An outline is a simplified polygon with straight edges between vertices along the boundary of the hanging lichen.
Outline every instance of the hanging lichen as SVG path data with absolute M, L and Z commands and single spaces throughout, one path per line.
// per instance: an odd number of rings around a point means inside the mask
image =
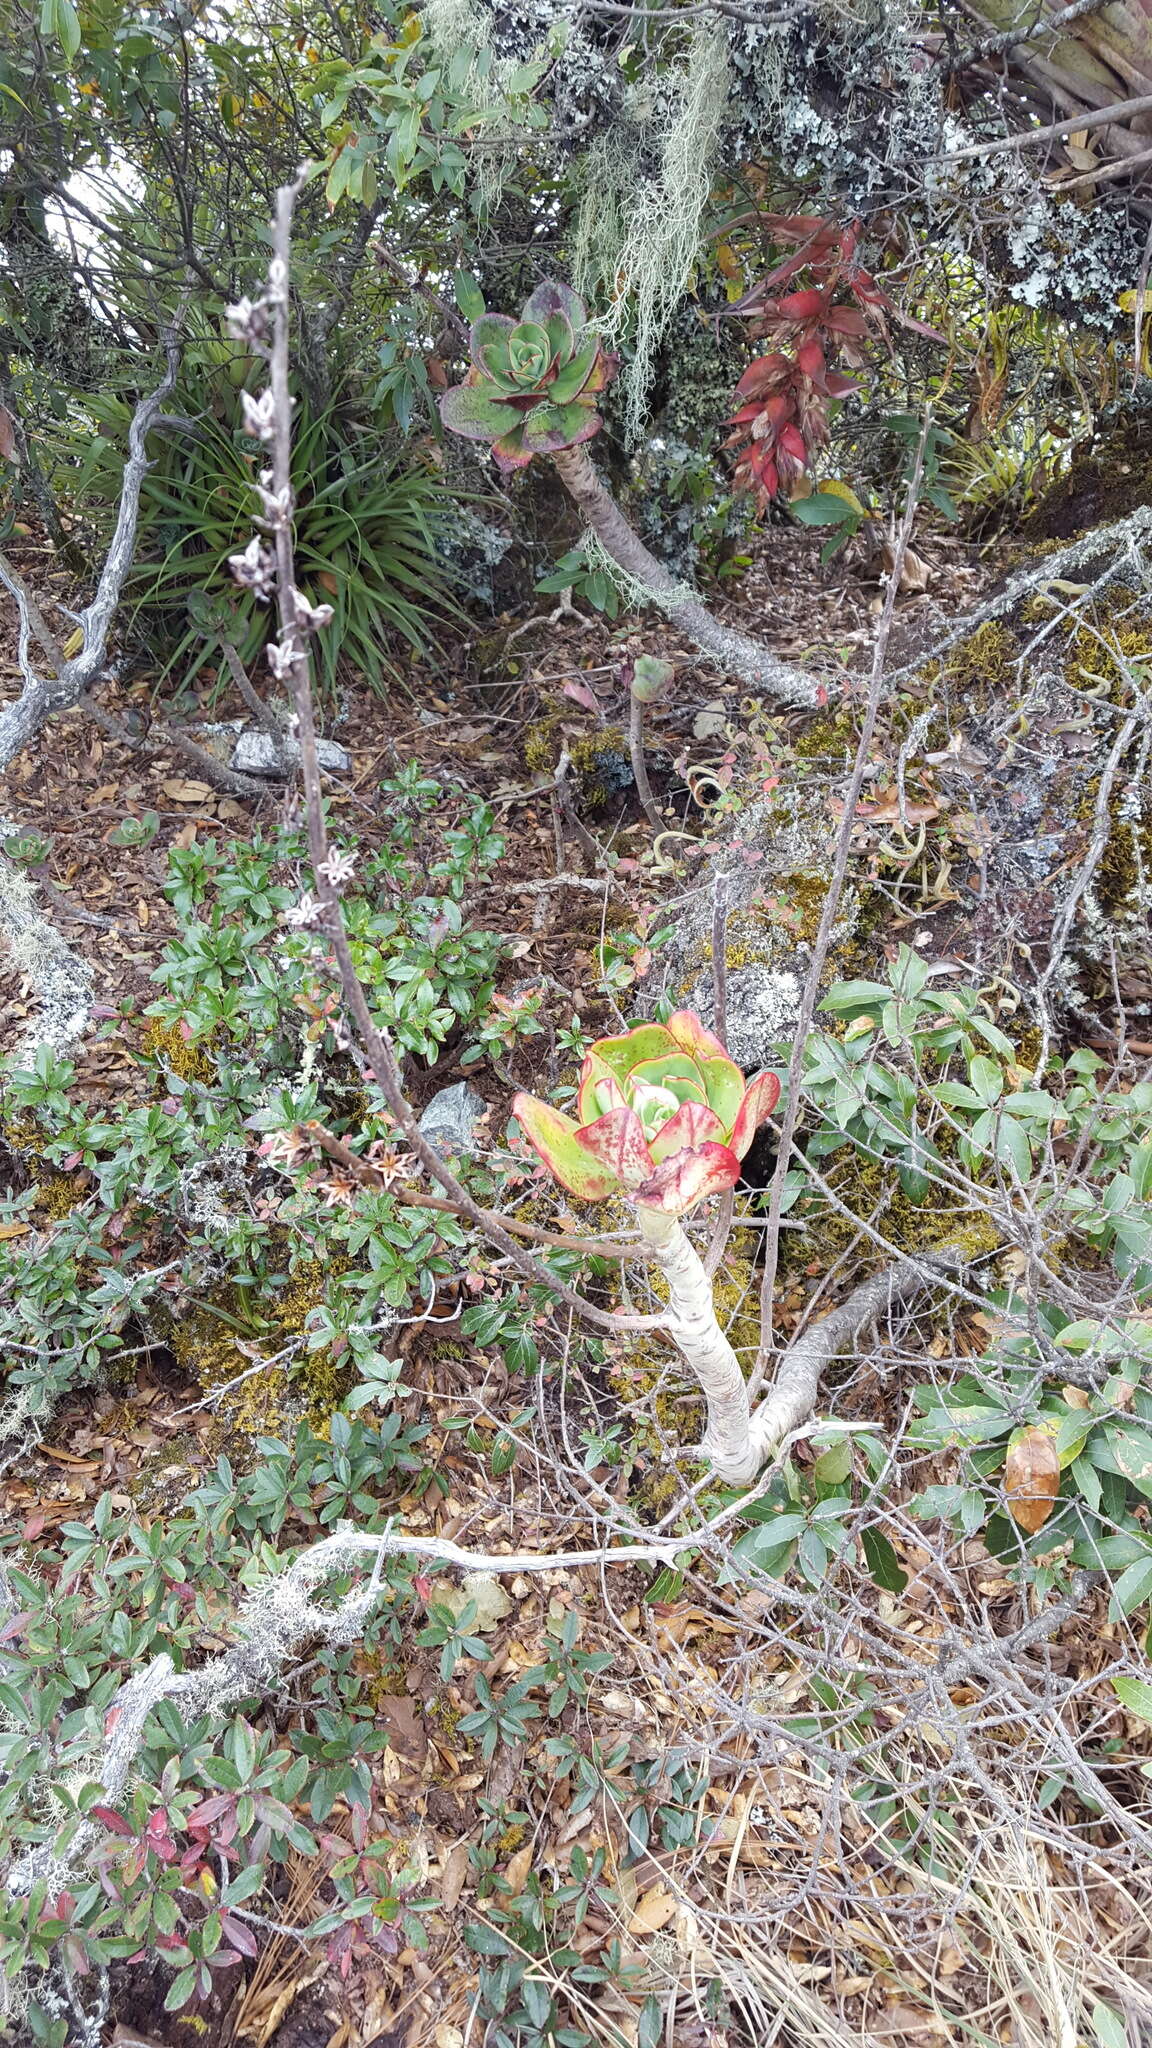
M 446 67 L 467 51 L 472 57 L 460 87 L 462 97 L 484 117 L 481 146 L 473 156 L 477 210 L 488 213 L 498 205 L 505 185 L 516 166 L 525 131 L 516 102 L 523 103 L 524 87 L 514 76 L 523 67 L 516 58 L 499 55 L 493 45 L 491 16 L 473 0 L 425 0 L 420 13 L 423 33 L 438 61 Z
M 626 431 L 636 440 L 641 436 L 656 350 L 693 271 L 699 252 L 701 219 L 709 196 L 731 79 L 724 23 L 702 21 L 692 33 L 683 67 L 656 89 L 643 87 L 628 101 L 627 118 L 594 142 L 584 158 L 581 199 L 572 246 L 575 283 L 593 304 L 608 302 L 603 327 L 615 337 L 630 330 L 633 351 L 624 373 Z

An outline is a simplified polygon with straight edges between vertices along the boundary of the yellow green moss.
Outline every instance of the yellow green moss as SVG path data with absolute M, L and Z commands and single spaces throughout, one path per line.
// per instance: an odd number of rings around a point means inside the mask
M 964 1191 L 934 1182 L 926 1202 L 916 1204 L 901 1186 L 892 1160 L 871 1158 L 851 1146 L 823 1163 L 823 1175 L 849 1214 L 826 1203 L 804 1218 L 804 1229 L 785 1232 L 781 1247 L 781 1272 L 797 1273 L 817 1261 L 822 1270 L 852 1246 L 866 1256 L 881 1258 L 884 1254 L 857 1228 L 857 1221 L 871 1224 L 897 1252 L 926 1251 L 947 1240 L 975 1253 L 995 1250 L 1001 1241 L 985 1210 L 965 1205 Z
M 168 1070 L 184 1080 L 207 1083 L 215 1078 L 216 1067 L 202 1044 L 192 1039 L 185 1039 L 177 1023 L 166 1024 L 156 1017 L 149 1020 L 143 1035 L 143 1047 L 146 1053 L 157 1060 Z
M 47 1220 L 58 1221 L 68 1215 L 85 1199 L 86 1191 L 81 1181 L 73 1176 L 64 1174 L 50 1174 L 37 1183 L 36 1198 L 36 1212 Z
M 217 1411 L 240 1435 L 284 1434 L 304 1412 L 316 1434 L 325 1435 L 331 1417 L 355 1382 L 355 1369 L 333 1358 L 330 1346 L 311 1351 L 302 1349 L 290 1365 L 270 1365 L 246 1378 L 222 1397 Z M 245 1292 L 227 1285 L 210 1301 L 174 1318 L 167 1340 L 179 1362 L 208 1394 L 244 1373 L 255 1360 L 237 1345 L 236 1336 L 243 1333 L 252 1309 Z M 261 1331 L 258 1343 L 271 1356 L 283 1349 L 288 1340 L 304 1333 L 310 1312 L 325 1301 L 328 1283 L 347 1268 L 347 1262 L 304 1260 L 294 1269 L 282 1291 L 261 1296 L 262 1312 L 275 1315 L 275 1331 Z
M 810 758 L 830 755 L 838 756 L 855 744 L 854 721 L 846 711 L 833 714 L 828 714 L 816 719 L 792 742 L 791 751 L 797 758 Z
M 567 741 L 571 768 L 584 803 L 593 808 L 605 802 L 618 786 L 618 768 L 621 757 L 627 757 L 629 750 L 627 737 L 619 727 L 608 727 L 574 738 L 566 731 L 567 721 L 562 713 L 553 713 L 529 727 L 522 742 L 523 758 L 532 773 L 552 773 L 556 770 L 563 744 Z M 606 776 L 603 763 L 611 763 L 611 774 Z
M 1009 629 L 999 621 L 986 621 L 949 653 L 944 663 L 944 675 L 963 689 L 977 707 L 981 708 L 1000 695 L 1014 680 L 1020 651 L 1017 641 Z
M 1084 624 L 1073 636 L 1068 649 L 1066 670 L 1067 680 L 1074 688 L 1099 692 L 1103 684 L 1112 702 L 1119 702 L 1131 695 L 1130 667 L 1148 663 L 1152 658 L 1152 627 L 1137 624 L 1111 628 L 1102 624 L 1094 629 Z

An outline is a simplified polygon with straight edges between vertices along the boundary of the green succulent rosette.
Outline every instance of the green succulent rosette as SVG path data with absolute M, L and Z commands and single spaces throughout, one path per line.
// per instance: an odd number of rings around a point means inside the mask
M 734 1186 L 753 1136 L 779 1099 L 780 1083 L 775 1073 L 763 1072 L 749 1083 L 721 1043 L 692 1011 L 678 1011 L 664 1024 L 643 1024 L 622 1035 L 597 1041 L 582 1064 L 575 1119 L 526 1093 L 517 1094 L 512 1110 L 534 1149 L 562 1186 L 579 1198 L 599 1201 L 622 1191 L 635 1204 L 673 1215 L 684 1214 L 703 1198 Z
M 465 438 L 488 443 L 498 466 L 509 472 L 526 466 L 534 455 L 554 453 L 590 440 L 602 425 L 595 401 L 615 373 L 618 359 L 604 352 L 596 335 L 588 331 L 586 307 L 578 295 L 565 285 L 545 282 L 532 293 L 518 320 L 486 311 L 472 326 L 470 340 L 471 367 L 463 384 L 445 391 L 438 404 L 444 425 Z

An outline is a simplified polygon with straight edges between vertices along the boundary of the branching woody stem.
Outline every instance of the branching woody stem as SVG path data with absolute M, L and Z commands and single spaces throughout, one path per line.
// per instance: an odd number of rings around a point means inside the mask
M 703 651 L 713 656 L 727 672 L 770 693 L 778 703 L 811 707 L 819 703 L 819 680 L 777 658 L 761 643 L 715 619 L 705 605 L 680 585 L 637 536 L 601 479 L 585 446 L 561 450 L 551 457 L 567 491 L 612 560 L 631 578 L 651 593 L 653 602 Z

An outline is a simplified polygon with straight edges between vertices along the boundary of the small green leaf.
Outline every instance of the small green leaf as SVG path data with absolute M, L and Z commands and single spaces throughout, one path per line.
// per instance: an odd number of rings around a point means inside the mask
M 865 1558 L 871 1577 L 882 1590 L 894 1593 L 902 1592 L 908 1583 L 908 1575 L 902 1567 L 892 1544 L 882 1532 L 875 1528 L 864 1528 L 861 1532 L 861 1542 Z
M 1152 1724 L 1152 1684 L 1139 1678 L 1120 1676 L 1111 1678 L 1110 1682 L 1122 1705 L 1138 1718 Z
M 820 492 L 803 499 L 792 500 L 788 508 L 789 512 L 802 523 L 811 526 L 858 526 L 861 514 L 850 504 L 836 494 Z
M 471 324 L 480 319 L 485 313 L 485 303 L 482 291 L 471 273 L 458 269 L 453 275 L 453 290 L 457 306 L 463 318 Z
M 1124 2018 L 1111 2007 L 1098 2001 L 1092 2008 L 1091 2024 L 1100 2048 L 1128 2048 L 1128 2031 Z

